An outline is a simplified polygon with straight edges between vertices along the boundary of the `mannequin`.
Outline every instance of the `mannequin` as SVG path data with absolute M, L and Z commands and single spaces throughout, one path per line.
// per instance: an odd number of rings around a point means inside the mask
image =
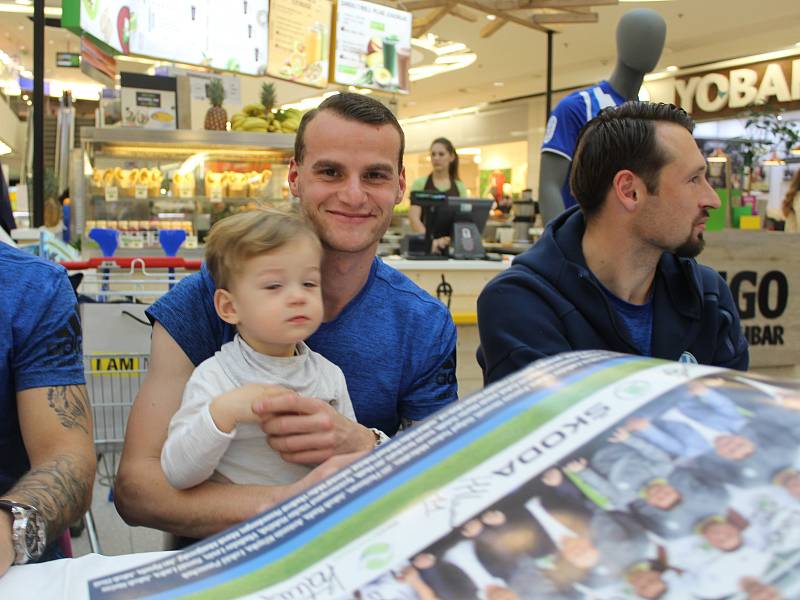
M 645 75 L 654 69 L 659 60 L 664 44 L 667 26 L 660 14 L 650 9 L 636 9 L 628 12 L 620 19 L 616 30 L 617 60 L 614 70 L 609 79 L 595 86 L 574 92 L 561 100 L 549 117 L 541 153 L 539 192 L 539 204 L 545 224 L 576 202 L 569 192 L 568 182 L 572 158 L 579 129 L 604 108 L 618 105 L 627 100 L 636 100 Z

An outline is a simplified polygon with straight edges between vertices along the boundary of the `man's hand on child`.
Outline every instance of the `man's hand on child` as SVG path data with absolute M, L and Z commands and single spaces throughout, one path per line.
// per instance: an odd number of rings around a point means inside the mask
M 285 396 L 291 398 L 297 396 L 295 392 L 283 386 L 262 384 L 248 384 L 223 394 L 212 401 L 210 407 L 211 416 L 218 429 L 223 432 L 230 433 L 240 423 L 250 422 L 254 423 L 261 422 L 261 417 L 253 411 L 255 404 L 268 398 Z
M 317 465 L 336 455 L 371 450 L 375 444 L 375 436 L 372 431 L 346 418 L 326 402 L 318 399 L 305 397 L 294 394 L 290 396 L 276 394 L 255 403 L 252 408 L 262 418 L 262 429 L 268 436 L 267 442 L 286 462 Z

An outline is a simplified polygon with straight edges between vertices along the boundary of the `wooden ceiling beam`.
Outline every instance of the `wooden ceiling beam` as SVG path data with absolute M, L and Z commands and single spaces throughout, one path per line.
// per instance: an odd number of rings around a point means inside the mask
M 411 0 L 413 1 L 398 4 L 398 8 L 411 12 L 418 10 L 422 10 L 441 7 L 445 5 L 449 4 L 448 0 Z
M 412 19 L 412 33 L 413 37 L 419 37 L 427 32 L 450 11 L 451 6 L 448 2 L 447 4 L 431 11 L 421 17 Z
M 497 0 L 497 5 L 502 5 L 510 3 L 516 5 L 514 9 L 558 9 L 581 8 L 589 8 L 599 6 L 617 5 L 620 0 L 509 0 Z M 510 8 L 502 7 L 507 10 L 510 10 Z
M 619 0 L 530 0 L 531 8 L 553 8 L 557 9 L 568 8 L 588 8 L 600 6 L 611 6 L 619 4 Z
M 473 0 L 459 0 L 459 4 L 464 6 L 490 14 L 496 15 L 498 19 L 502 18 L 509 22 L 517 24 L 543 32 L 547 32 L 548 29 L 535 23 L 529 19 L 524 19 L 503 11 L 493 10 L 491 6 L 484 5 Z
M 450 7 L 450 14 L 457 17 L 469 22 L 476 22 L 478 19 L 477 15 L 470 11 L 464 9 L 458 5 L 455 5 Z
M 490 22 L 480 30 L 480 38 L 487 38 L 493 34 L 508 22 L 506 19 L 498 17 L 493 21 Z

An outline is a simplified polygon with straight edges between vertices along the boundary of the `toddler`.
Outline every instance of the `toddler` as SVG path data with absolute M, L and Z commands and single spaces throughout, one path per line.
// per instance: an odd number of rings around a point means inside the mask
M 219 318 L 237 328 L 235 338 L 195 369 L 185 388 L 181 405 L 171 421 L 161 456 L 162 469 L 172 485 L 179 489 L 192 487 L 208 479 L 239 484 L 284 485 L 296 482 L 310 471 L 310 467 L 285 462 L 266 442 L 259 418 L 250 407 L 266 393 L 265 384 L 278 385 L 296 391 L 299 395 L 326 400 L 347 418 L 355 419 L 344 376 L 339 368 L 311 349 L 302 341 L 311 336 L 321 323 L 323 311 L 320 283 L 321 244 L 313 229 L 298 215 L 265 209 L 232 215 L 216 223 L 207 238 L 206 265 L 215 283 L 214 305 Z

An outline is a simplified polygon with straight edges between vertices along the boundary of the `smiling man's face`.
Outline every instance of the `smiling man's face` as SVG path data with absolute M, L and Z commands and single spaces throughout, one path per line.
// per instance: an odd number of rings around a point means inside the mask
M 292 193 L 299 198 L 303 211 L 316 230 L 326 250 L 348 253 L 375 253 L 378 243 L 390 224 L 394 206 L 401 201 L 405 188 L 405 175 L 398 162 L 401 141 L 399 133 L 391 124 L 373 125 L 347 119 L 329 110 L 323 110 L 309 122 L 304 134 L 305 147 L 301 164 L 293 160 L 290 166 L 289 182 Z

